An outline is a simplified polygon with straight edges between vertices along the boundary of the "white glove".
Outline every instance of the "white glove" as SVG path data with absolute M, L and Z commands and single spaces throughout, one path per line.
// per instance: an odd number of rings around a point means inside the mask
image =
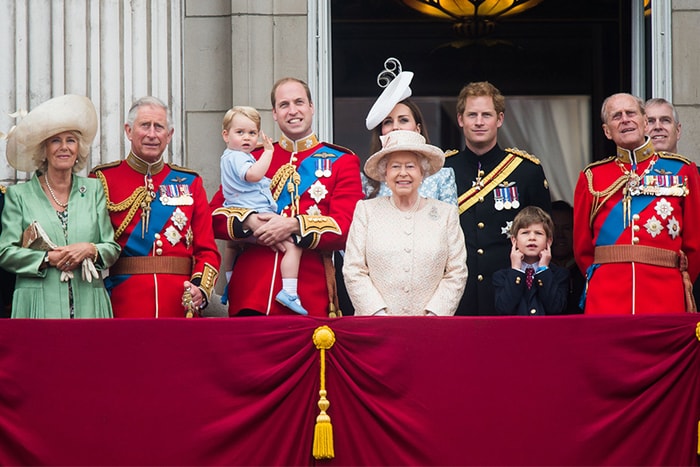
M 85 258 L 82 263 L 82 279 L 90 283 L 91 283 L 93 279 L 98 279 L 99 275 L 97 271 L 91 258 Z
M 72 280 L 74 277 L 73 272 L 71 271 L 61 271 L 60 280 L 62 282 L 67 282 L 68 280 Z

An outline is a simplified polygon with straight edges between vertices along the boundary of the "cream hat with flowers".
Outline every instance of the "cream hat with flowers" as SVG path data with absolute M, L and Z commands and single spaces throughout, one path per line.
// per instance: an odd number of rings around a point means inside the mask
M 84 96 L 74 95 L 63 95 L 44 102 L 32 110 L 12 129 L 7 137 L 7 148 L 6 155 L 9 164 L 18 171 L 31 172 L 38 168 L 34 158 L 38 152 L 43 151 L 43 143 L 49 138 L 57 134 L 67 131 L 76 131 L 80 133 L 85 142 L 79 155 L 77 165 L 86 160 L 88 151 L 97 131 L 97 116 L 95 108 L 90 99 Z
M 413 153 L 424 158 L 428 162 L 429 170 L 424 174 L 425 178 L 438 172 L 444 166 L 444 153 L 440 148 L 426 143 L 425 138 L 419 133 L 415 131 L 405 130 L 396 130 L 380 137 L 382 144 L 382 149 L 371 156 L 365 163 L 364 170 L 367 176 L 378 181 L 384 181 L 386 173 L 380 173 L 380 161 L 388 155 L 396 152 L 400 152 L 404 151 Z

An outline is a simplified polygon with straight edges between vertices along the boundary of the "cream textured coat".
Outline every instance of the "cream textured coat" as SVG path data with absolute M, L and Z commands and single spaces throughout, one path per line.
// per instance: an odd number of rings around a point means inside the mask
M 454 314 L 463 292 L 467 280 L 466 249 L 456 207 L 434 199 L 425 199 L 422 207 L 415 212 L 402 212 L 392 204 L 388 196 L 357 202 L 348 237 L 343 272 L 348 293 L 355 308 L 355 315 L 372 315 L 385 308 L 388 315 L 425 315 L 426 311 L 445 316 Z

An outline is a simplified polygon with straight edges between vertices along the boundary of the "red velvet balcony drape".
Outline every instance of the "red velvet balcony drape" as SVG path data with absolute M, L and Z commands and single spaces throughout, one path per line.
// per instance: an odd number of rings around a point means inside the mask
M 700 343 L 696 337 L 697 315 L 629 317 L 381 318 L 319 319 L 296 317 L 178 320 L 0 321 L 0 465 L 623 465 L 698 465 L 697 448 L 700 413 Z M 326 354 L 326 382 L 334 437 L 335 459 L 314 461 L 312 449 L 319 385 L 319 354 L 312 342 L 313 331 L 320 325 L 331 326 L 337 342 Z

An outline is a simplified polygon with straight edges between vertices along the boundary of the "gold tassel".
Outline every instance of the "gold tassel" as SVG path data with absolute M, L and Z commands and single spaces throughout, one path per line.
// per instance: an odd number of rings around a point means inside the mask
M 327 413 L 330 404 L 327 398 L 327 392 L 325 386 L 325 351 L 331 348 L 335 342 L 335 337 L 333 331 L 327 326 L 321 326 L 314 331 L 313 340 L 316 348 L 320 350 L 320 387 L 319 394 L 320 398 L 318 404 L 320 412 L 316 419 L 316 423 L 314 432 L 313 451 L 313 457 L 316 459 L 333 459 L 334 455 L 332 426 L 330 417 Z
M 698 422 L 698 439 L 697 454 L 700 455 L 700 422 Z

